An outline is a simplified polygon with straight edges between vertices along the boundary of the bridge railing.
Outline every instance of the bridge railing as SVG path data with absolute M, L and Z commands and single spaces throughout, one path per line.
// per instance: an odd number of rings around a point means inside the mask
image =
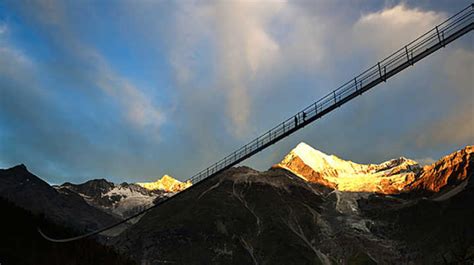
M 272 144 L 327 113 L 333 109 L 343 104 L 356 96 L 361 94 L 377 84 L 383 82 L 409 65 L 413 65 L 427 50 L 446 46 L 445 41 L 462 29 L 473 25 L 473 17 L 474 5 L 470 5 L 458 13 L 449 18 L 445 21 L 395 52 L 341 86 L 286 120 L 222 159 L 188 179 L 194 184 L 212 175 L 232 166 L 237 164 L 257 152 Z

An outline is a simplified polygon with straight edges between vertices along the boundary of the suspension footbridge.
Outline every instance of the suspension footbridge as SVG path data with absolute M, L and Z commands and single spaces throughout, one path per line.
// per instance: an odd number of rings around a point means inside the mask
M 128 218 L 98 230 L 79 236 L 62 239 L 51 238 L 38 229 L 39 233 L 46 239 L 53 242 L 68 242 L 96 235 L 111 229 L 145 213 L 202 183 L 206 180 L 236 165 L 294 133 L 360 95 L 381 83 L 385 82 L 392 77 L 449 44 L 474 29 L 474 3 L 470 5 L 401 48 L 363 72 L 345 83 L 320 99 L 248 143 L 210 166 L 202 170 L 187 180 L 191 182 L 193 186 L 146 209 Z

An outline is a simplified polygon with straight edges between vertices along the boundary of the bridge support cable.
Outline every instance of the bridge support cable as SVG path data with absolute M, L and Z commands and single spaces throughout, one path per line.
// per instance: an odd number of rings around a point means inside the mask
M 56 239 L 49 237 L 39 229 L 40 234 L 46 239 L 53 242 L 68 242 L 96 235 L 129 221 L 168 201 L 178 195 L 186 192 L 206 179 L 216 175 L 229 168 L 236 165 L 318 119 L 351 100 L 395 75 L 450 43 L 474 29 L 474 3 L 473 3 L 427 32 L 360 74 L 296 114 L 217 162 L 194 175 L 186 181 L 192 182 L 193 186 L 146 209 L 122 221 L 84 235 L 65 239 Z

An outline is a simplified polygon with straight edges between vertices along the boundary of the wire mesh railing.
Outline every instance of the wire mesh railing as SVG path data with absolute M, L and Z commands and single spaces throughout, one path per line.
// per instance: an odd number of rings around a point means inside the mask
M 188 179 L 191 183 L 195 184 L 208 177 L 239 163 L 249 157 L 311 122 L 351 99 L 381 82 L 385 82 L 390 77 L 433 52 L 434 50 L 424 55 L 428 51 L 433 48 L 436 50 L 457 38 L 456 34 L 462 30 L 468 29 L 468 31 L 472 30 L 474 5 L 472 4 L 467 7 L 416 39 L 355 77 L 304 109 L 232 153 Z

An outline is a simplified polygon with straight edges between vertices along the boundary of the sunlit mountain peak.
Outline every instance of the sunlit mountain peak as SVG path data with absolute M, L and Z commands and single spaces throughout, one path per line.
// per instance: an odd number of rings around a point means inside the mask
M 330 188 L 342 191 L 357 192 L 372 192 L 388 194 L 394 194 L 416 190 L 436 192 L 452 183 L 458 183 L 463 181 L 467 178 L 474 150 L 473 146 L 468 146 L 463 149 L 444 157 L 434 164 L 422 167 L 415 161 L 402 157 L 377 164 L 359 164 L 351 161 L 347 161 L 333 155 L 328 155 L 304 143 L 300 143 L 279 163 L 272 167 L 277 168 L 282 168 L 287 170 L 307 181 L 321 184 Z
M 397 159 L 393 159 L 379 164 L 361 164 L 350 161 L 344 160 L 334 155 L 328 155 L 311 147 L 304 143 L 300 143 L 279 163 L 273 167 L 283 168 L 288 170 L 307 181 L 319 183 L 329 187 L 343 191 L 364 192 L 397 193 L 404 189 L 406 185 L 414 180 L 416 174 L 421 168 L 416 161 L 401 157 Z
M 183 190 L 191 186 L 191 182 L 183 182 L 179 181 L 168 175 L 164 175 L 162 178 L 154 182 L 150 182 L 136 183 L 136 184 L 145 188 L 149 190 L 163 190 L 169 192 L 178 192 Z

